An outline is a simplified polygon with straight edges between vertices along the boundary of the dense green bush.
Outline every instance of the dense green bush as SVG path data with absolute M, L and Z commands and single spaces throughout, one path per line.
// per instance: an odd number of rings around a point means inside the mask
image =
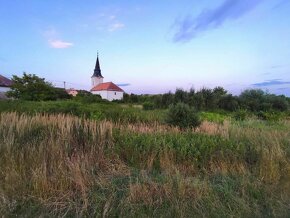
M 183 129 L 190 128 L 197 128 L 201 123 L 200 117 L 199 115 L 193 108 L 189 107 L 189 105 L 182 103 L 178 103 L 175 105 L 171 105 L 169 108 L 166 119 L 166 122 L 171 125 L 177 126 Z
M 233 118 L 238 121 L 242 121 L 246 120 L 248 116 L 248 112 L 245 110 L 240 110 L 236 111 L 233 115 Z
M 94 95 L 91 93 L 83 94 L 83 92 L 80 93 L 76 95 L 75 100 L 81 102 L 85 104 L 89 104 L 101 102 L 105 101 L 104 99 L 103 101 L 100 95 Z
M 258 118 L 262 120 L 275 122 L 281 120 L 282 118 L 282 114 L 278 112 L 273 111 L 269 112 L 265 112 L 261 111 L 257 113 Z
M 151 102 L 147 102 L 143 103 L 143 109 L 146 110 L 153 110 L 154 108 L 154 104 Z

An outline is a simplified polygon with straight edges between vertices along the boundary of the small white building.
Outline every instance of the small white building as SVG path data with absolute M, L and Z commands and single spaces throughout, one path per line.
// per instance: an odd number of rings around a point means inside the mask
M 106 99 L 110 101 L 116 100 L 120 100 L 124 98 L 123 97 L 124 91 L 119 87 L 113 83 L 111 82 L 107 82 L 105 83 L 101 83 L 98 85 L 92 88 L 91 91 L 93 94 L 97 94 L 101 96 L 103 98 L 101 99 Z
M 9 91 L 10 91 L 10 87 L 12 86 L 12 81 L 9 79 L 1 75 L 0 76 L 0 93 L 5 93 Z
M 115 100 L 119 100 L 123 99 L 123 97 L 124 91 L 118 86 L 112 82 L 109 82 L 103 83 L 103 79 L 104 77 L 102 76 L 99 62 L 99 58 L 97 57 L 96 65 L 94 71 L 94 73 L 91 78 L 92 84 L 92 86 L 91 93 L 99 95 L 104 99 L 111 101 Z

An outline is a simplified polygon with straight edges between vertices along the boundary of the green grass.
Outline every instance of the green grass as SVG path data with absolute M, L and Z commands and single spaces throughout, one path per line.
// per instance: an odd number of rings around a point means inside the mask
M 70 114 L 75 116 L 88 118 L 96 120 L 108 120 L 113 122 L 132 123 L 140 122 L 142 123 L 146 123 L 163 122 L 165 114 L 165 110 L 154 110 L 146 111 L 141 108 L 119 104 L 111 102 L 105 102 L 86 104 L 76 101 L 72 100 L 62 101 L 48 101 L 40 102 L 20 101 L 17 100 L 13 101 L 0 101 L 0 112 L 14 112 L 31 114 L 31 115 L 39 113 L 56 114 Z

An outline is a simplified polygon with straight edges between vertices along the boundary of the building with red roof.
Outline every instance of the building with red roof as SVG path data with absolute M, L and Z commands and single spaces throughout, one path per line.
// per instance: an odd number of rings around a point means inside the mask
M 104 77 L 102 76 L 100 67 L 99 58 L 97 57 L 96 65 L 95 68 L 94 73 L 91 78 L 92 82 L 92 88 L 91 90 L 92 94 L 96 94 L 101 96 L 103 98 L 101 99 L 106 99 L 110 101 L 115 100 L 119 100 L 123 99 L 123 97 L 124 91 L 118 86 L 112 82 L 105 82 L 104 84 L 103 79 Z
M 76 95 L 77 97 L 78 92 L 79 91 L 73 88 L 69 88 L 71 89 L 66 89 L 66 92 L 70 95 L 75 97 Z

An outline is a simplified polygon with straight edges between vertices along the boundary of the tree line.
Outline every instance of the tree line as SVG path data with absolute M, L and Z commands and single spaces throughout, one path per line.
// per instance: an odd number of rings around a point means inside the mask
M 259 89 L 251 89 L 243 91 L 240 95 L 234 96 L 222 87 L 216 87 L 212 89 L 208 88 L 203 88 L 199 90 L 191 89 L 188 91 L 178 88 L 174 93 L 169 92 L 164 94 L 154 95 L 146 95 L 124 94 L 123 100 L 117 102 L 133 104 L 143 104 L 143 109 L 167 109 L 171 105 L 175 105 L 179 103 L 185 104 L 198 111 L 212 111 L 216 110 L 235 111 L 243 109 L 254 112 L 265 111 L 286 111 L 290 109 L 290 98 L 283 95 L 277 95 L 269 93 Z M 34 101 L 40 101 L 64 99 L 68 99 L 73 98 L 66 91 L 65 89 L 59 88 L 55 88 L 52 84 L 33 74 L 29 74 L 23 73 L 23 77 L 13 76 L 12 80 L 13 84 L 7 95 L 15 99 Z M 90 92 L 84 91 L 80 91 L 78 95 L 75 99 L 85 102 L 93 103 L 101 101 L 100 96 L 93 96 Z
M 217 87 L 212 89 L 208 88 L 203 88 L 199 90 L 191 89 L 188 92 L 182 89 L 178 89 L 173 93 L 169 92 L 164 94 L 156 95 L 143 95 L 125 94 L 123 99 L 123 103 L 143 104 L 144 107 L 150 109 L 165 109 L 172 105 L 179 103 L 183 103 L 188 105 L 194 108 L 198 111 L 212 111 L 217 110 L 234 111 L 243 109 L 255 112 L 262 111 L 287 111 L 290 106 L 290 98 L 283 95 L 279 95 L 271 94 L 260 89 L 250 89 L 243 91 L 240 95 L 236 96 L 232 95 L 228 91 L 221 87 Z

